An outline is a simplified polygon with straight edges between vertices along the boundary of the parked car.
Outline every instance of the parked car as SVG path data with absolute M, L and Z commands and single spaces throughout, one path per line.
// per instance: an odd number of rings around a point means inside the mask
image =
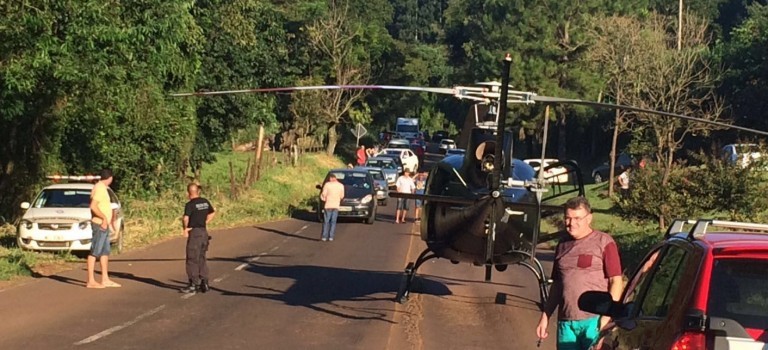
M 370 175 L 372 176 L 375 183 L 376 197 L 380 206 L 386 206 L 389 196 L 389 186 L 388 181 L 384 173 L 382 168 L 364 166 L 366 167 L 354 167 L 356 168 L 363 169 L 369 172 Z
M 441 153 L 446 153 L 447 150 L 451 149 L 455 149 L 456 147 L 455 140 L 445 138 L 440 141 L 439 149 Z
M 20 206 L 25 211 L 17 227 L 17 243 L 23 249 L 41 251 L 89 251 L 91 247 L 92 237 L 90 201 L 90 195 L 98 176 L 57 176 L 57 179 L 70 182 L 54 184 L 45 187 L 35 198 L 32 202 L 23 202 Z M 110 232 L 110 241 L 118 252 L 122 250 L 124 231 L 124 218 L 121 204 L 116 194 L 108 187 L 111 206 L 115 213 L 117 232 Z
M 448 156 L 457 155 L 464 156 L 466 152 L 466 150 L 464 149 L 454 148 L 456 149 L 450 149 L 446 150 L 445 156 L 447 157 Z
M 380 157 L 374 157 L 368 158 L 365 164 L 366 167 L 371 167 L 380 168 L 384 174 L 388 185 L 390 187 L 394 186 L 398 177 L 403 171 L 402 166 L 399 162 L 399 157 L 388 157 L 384 156 Z
M 367 224 L 374 224 L 377 207 L 376 194 L 376 186 L 372 177 L 366 169 L 352 168 L 350 169 L 333 169 L 328 172 L 322 185 L 317 184 L 316 188 L 322 191 L 322 187 L 328 180 L 330 175 L 334 174 L 339 182 L 343 184 L 345 192 L 344 197 L 340 205 L 338 217 L 342 217 L 363 218 Z M 318 221 L 323 222 L 323 214 L 324 202 L 318 199 L 318 206 L 317 211 Z
M 377 156 L 387 155 L 391 156 L 395 156 L 399 157 L 402 163 L 404 170 L 408 170 L 413 172 L 418 170 L 419 162 L 417 155 L 409 149 L 383 149 Z
M 610 167 L 609 162 L 606 162 L 601 165 L 597 167 L 592 170 L 591 176 L 595 183 L 600 183 L 608 179 L 610 175 Z M 617 157 L 614 169 L 614 176 L 620 175 L 624 170 L 632 165 L 632 158 L 628 154 L 622 153 Z
M 556 159 L 552 159 L 544 158 L 544 166 L 545 172 L 543 176 L 545 182 L 550 183 L 563 184 L 568 183 L 568 170 L 564 167 L 560 166 L 556 167 L 548 168 L 550 165 L 560 162 Z M 524 162 L 530 165 L 537 173 L 537 177 L 540 167 L 541 169 L 541 159 L 525 159 Z
M 410 145 L 411 143 L 409 140 L 405 139 L 391 139 L 387 144 L 385 148 L 390 149 L 410 149 Z
M 619 302 L 613 302 L 609 293 L 593 291 L 585 293 L 580 297 L 579 306 L 583 311 L 611 316 L 613 320 L 600 333 L 596 349 L 608 350 L 625 349 L 766 349 L 768 322 L 768 225 L 737 222 L 701 220 L 688 230 L 684 228 L 693 221 L 675 221 L 668 230 L 664 240 L 651 249 L 630 279 Z
M 742 168 L 746 168 L 751 163 L 761 158 L 760 146 L 756 144 L 728 144 L 721 149 L 721 154 L 724 159 L 731 164 L 737 165 Z

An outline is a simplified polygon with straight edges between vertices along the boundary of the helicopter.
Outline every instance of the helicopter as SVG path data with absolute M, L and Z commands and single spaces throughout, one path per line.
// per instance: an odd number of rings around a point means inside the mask
M 424 194 L 391 193 L 390 197 L 423 200 L 420 236 L 427 246 L 415 260 L 407 264 L 394 301 L 402 303 L 408 300 L 418 268 L 431 259 L 444 258 L 455 264 L 463 262 L 485 267 L 485 281 L 491 281 L 493 268 L 503 273 L 510 265 L 521 265 L 531 271 L 537 280 L 542 305 L 546 302 L 550 280 L 536 254 L 536 245 L 558 237 L 559 233 L 540 236 L 541 222 L 546 214 L 563 213 L 563 206 L 550 203 L 563 196 L 584 196 L 584 184 L 581 171 L 575 161 L 563 161 L 550 164 L 536 171 L 530 165 L 512 157 L 513 139 L 511 131 L 506 129 L 509 104 L 543 104 L 547 107 L 556 104 L 571 104 L 652 114 L 706 123 L 763 135 L 768 132 L 682 115 L 630 106 L 538 95 L 532 92 L 510 90 L 509 76 L 511 59 L 508 53 L 503 61 L 501 82 L 480 83 L 476 86 L 444 88 L 382 85 L 336 85 L 260 88 L 223 91 L 206 91 L 170 94 L 174 97 L 209 96 L 248 93 L 275 93 L 317 90 L 395 90 L 447 94 L 459 99 L 473 102 L 474 121 L 468 118 L 460 138 L 465 142 L 466 154 L 445 157 L 430 170 Z M 569 184 L 554 183 L 544 176 L 547 170 L 559 167 L 566 169 Z M 545 117 L 541 155 L 543 165 L 547 141 L 548 117 Z

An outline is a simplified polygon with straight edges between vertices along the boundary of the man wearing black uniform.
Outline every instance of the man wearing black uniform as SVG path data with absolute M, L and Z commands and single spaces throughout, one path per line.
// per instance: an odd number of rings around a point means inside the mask
M 209 290 L 208 279 L 208 269 L 205 255 L 208 247 L 209 238 L 206 226 L 213 218 L 215 214 L 215 210 L 211 204 L 207 199 L 200 197 L 200 188 L 197 184 L 191 183 L 187 187 L 189 201 L 185 205 L 183 220 L 184 227 L 183 234 L 187 238 L 186 249 L 186 270 L 189 280 L 189 285 L 179 290 L 184 293 L 196 293 L 198 290 L 204 293 Z

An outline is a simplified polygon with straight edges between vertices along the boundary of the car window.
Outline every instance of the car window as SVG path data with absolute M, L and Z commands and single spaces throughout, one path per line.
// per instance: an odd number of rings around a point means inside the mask
M 768 260 L 760 259 L 734 258 L 726 259 L 721 258 L 714 262 L 707 309 L 710 317 L 719 317 L 731 319 L 741 324 L 743 328 L 760 329 L 768 329 Z
M 645 281 L 647 280 L 653 270 L 654 265 L 659 255 L 660 249 L 657 250 L 648 255 L 645 261 L 642 262 L 641 266 L 626 286 L 626 293 L 624 296 L 623 303 L 632 307 L 635 305 L 636 300 L 641 293 L 641 289 L 646 285 Z M 628 316 L 632 314 L 633 310 L 631 309 L 627 311 Z
M 90 206 L 90 195 L 91 191 L 86 189 L 45 189 L 36 199 L 33 207 L 38 208 L 63 207 L 70 208 L 77 207 L 86 208 Z
M 119 201 L 115 193 L 109 188 L 107 188 L 110 199 L 110 202 L 113 203 L 119 203 Z
M 382 173 L 383 172 L 377 171 L 370 171 L 370 173 L 372 176 L 374 180 L 383 180 L 385 179 Z
M 666 316 L 670 305 L 675 296 L 679 282 L 681 278 L 681 271 L 685 265 L 686 253 L 682 248 L 671 245 L 667 250 L 654 270 L 654 271 L 642 301 L 640 301 L 640 316 L 662 318 Z

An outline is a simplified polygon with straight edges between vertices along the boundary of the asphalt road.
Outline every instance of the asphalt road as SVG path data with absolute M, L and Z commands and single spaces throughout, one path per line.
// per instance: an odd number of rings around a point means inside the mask
M 538 319 L 537 292 L 533 275 L 522 267 L 512 267 L 503 273 L 495 272 L 491 283 L 482 282 L 484 269 L 467 265 L 453 265 L 444 260 L 428 261 L 420 271 L 416 290 L 405 305 L 393 302 L 406 263 L 415 259 L 425 246 L 416 233 L 414 224 L 393 224 L 394 200 L 382 210 L 374 226 L 346 220 L 339 224 L 335 242 L 319 242 L 320 223 L 312 221 L 314 214 L 306 213 L 293 219 L 213 232 L 209 257 L 212 290 L 206 294 L 184 295 L 176 290 L 187 282 L 184 272 L 184 239 L 180 237 L 143 250 L 112 257 L 111 267 L 113 279 L 122 284 L 123 288 L 86 289 L 84 266 L 52 276 L 34 279 L 0 291 L 0 349 L 399 349 L 536 349 L 535 326 Z M 554 349 L 554 339 L 547 339 L 541 349 Z

